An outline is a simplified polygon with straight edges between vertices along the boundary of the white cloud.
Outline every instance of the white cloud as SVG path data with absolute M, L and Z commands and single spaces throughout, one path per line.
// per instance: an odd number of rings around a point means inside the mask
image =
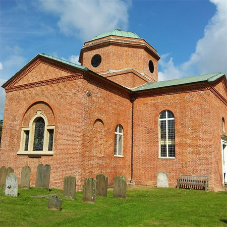
M 195 73 L 203 74 L 217 72 L 222 72 L 227 74 L 227 40 L 226 36 L 227 32 L 227 5 L 226 0 L 210 0 L 210 2 L 216 5 L 216 12 L 209 22 L 204 31 L 204 35 L 202 39 L 198 40 L 195 53 L 193 53 L 188 61 L 176 67 L 172 58 L 166 55 L 164 55 L 164 59 L 160 60 L 160 64 L 163 68 L 162 72 L 159 73 L 160 80 L 164 80 L 177 78 L 195 75 Z
M 79 61 L 79 55 L 71 55 L 69 59 L 69 61 L 76 64 L 80 64 Z
M 89 40 L 94 37 L 94 36 L 103 32 L 109 31 L 119 27 L 126 31 L 128 24 L 128 9 L 131 4 L 131 0 L 72 0 L 39 0 L 41 10 L 53 13 L 55 16 L 60 17 L 58 24 L 60 31 L 67 35 L 74 35 L 78 37 L 83 40 Z

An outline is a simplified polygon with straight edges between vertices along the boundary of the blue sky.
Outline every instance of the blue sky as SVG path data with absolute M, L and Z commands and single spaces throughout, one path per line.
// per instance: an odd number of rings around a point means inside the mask
M 159 80 L 165 80 L 179 78 L 208 73 L 219 72 L 227 73 L 227 0 L 32 0 L 28 1 L 24 0 L 0 0 L 0 84 L 4 83 L 39 53 L 44 53 L 68 60 L 76 63 L 81 49 L 84 43 L 98 34 L 120 28 L 127 31 L 133 31 L 143 38 L 156 49 L 161 57 L 159 64 Z M 3 88 L 0 88 L 0 119 L 3 119 L 5 93 Z

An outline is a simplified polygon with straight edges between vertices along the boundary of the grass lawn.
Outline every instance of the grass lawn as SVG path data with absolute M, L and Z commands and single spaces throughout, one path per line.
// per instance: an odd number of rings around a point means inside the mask
M 95 204 L 84 203 L 82 200 L 82 192 L 77 192 L 75 201 L 63 198 L 62 191 L 55 189 L 48 191 L 44 189 L 31 188 L 30 190 L 26 189 L 19 189 L 19 197 L 8 197 L 3 194 L 2 189 L 0 189 L 0 226 L 51 226 L 55 227 L 64 226 L 94 226 L 99 227 L 103 226 L 107 227 L 116 226 L 180 226 L 227 226 L 227 192 L 218 192 L 218 193 L 195 190 L 190 190 L 170 188 L 159 188 L 142 187 L 133 189 L 129 188 L 127 191 L 127 200 L 113 198 L 113 191 L 109 189 L 107 198 L 98 197 Z M 63 199 L 62 207 L 62 211 L 47 210 L 47 206 L 49 197 L 38 198 L 31 196 L 59 193 L 58 197 Z

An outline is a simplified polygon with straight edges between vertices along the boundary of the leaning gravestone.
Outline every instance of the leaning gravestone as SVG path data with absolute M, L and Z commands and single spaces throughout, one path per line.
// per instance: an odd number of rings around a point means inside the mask
M 168 174 L 165 172 L 159 172 L 157 175 L 157 187 L 168 187 Z
M 88 202 L 95 203 L 96 199 L 96 180 L 95 180 L 92 178 L 85 178 L 84 182 L 83 199 L 84 202 Z
M 21 175 L 21 185 L 20 183 L 21 188 L 28 188 L 29 190 L 30 186 L 30 180 L 31 168 L 29 166 L 25 166 L 22 168 Z
M 49 198 L 48 205 L 48 209 L 61 211 L 62 207 L 62 200 L 60 199 L 56 196 L 52 196 Z
M 98 196 L 107 197 L 107 191 L 108 181 L 108 177 L 103 174 L 100 174 L 96 176 L 96 195 Z
M 120 175 L 114 177 L 113 192 L 113 197 L 118 198 L 116 197 L 121 198 L 126 198 L 126 193 L 127 187 L 126 178 L 124 176 Z
M 17 197 L 18 195 L 18 177 L 13 173 L 11 173 L 7 175 L 6 180 L 5 191 L 5 195 L 8 196 Z
M 68 176 L 64 178 L 64 194 L 63 192 L 64 197 L 75 200 L 76 194 L 76 178 L 71 176 Z
M 5 168 L 7 167 L 3 166 L 0 168 L 0 186 L 1 186 L 5 185 L 6 181 L 6 179 L 7 175 L 14 172 L 14 171 L 11 167 Z
M 50 165 L 46 165 L 44 166 L 43 164 L 39 164 L 37 168 L 37 172 L 36 177 L 35 187 L 40 188 L 47 188 L 45 189 L 49 190 L 50 174 L 50 172 L 51 168 Z

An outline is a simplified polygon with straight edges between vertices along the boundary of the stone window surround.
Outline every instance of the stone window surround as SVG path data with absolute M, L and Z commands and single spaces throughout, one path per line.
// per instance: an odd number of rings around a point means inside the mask
M 121 124 L 118 124 L 115 129 L 115 143 L 119 136 L 121 136 L 121 140 L 122 142 L 121 147 L 121 151 L 118 150 L 119 145 L 119 141 L 116 142 L 118 143 L 114 145 L 114 157 L 124 157 L 123 154 L 123 128 Z M 119 132 L 119 130 L 120 128 L 122 132 Z
M 41 110 L 38 110 L 29 123 L 29 127 L 22 127 L 21 131 L 20 150 L 16 153 L 19 155 L 37 156 L 48 155 L 53 155 L 54 153 L 52 149 L 52 151 L 48 151 L 49 135 L 49 130 L 54 130 L 55 132 L 55 126 L 53 125 L 48 125 L 48 121 L 47 118 L 44 113 L 43 114 Z M 37 118 L 41 118 L 40 117 L 44 119 L 45 124 L 44 137 L 43 150 L 41 151 L 33 151 L 34 134 L 35 126 L 35 122 Z M 25 147 L 26 131 L 29 131 L 29 138 L 28 149 L 29 150 L 25 151 Z
M 169 155 L 169 151 L 167 148 L 167 157 L 162 157 L 161 154 L 161 132 L 160 123 L 162 120 L 160 118 L 161 113 L 165 112 L 169 112 L 168 111 L 172 113 L 173 114 L 173 118 L 166 117 L 164 120 L 167 122 L 169 121 L 167 120 L 174 120 L 174 126 L 175 124 L 175 117 L 172 111 L 168 110 L 164 110 L 160 112 L 159 119 L 158 118 L 159 124 L 159 159 L 175 159 L 176 152 L 174 156 L 175 157 L 170 157 Z M 174 142 L 175 144 L 175 140 L 174 138 Z M 167 132 L 166 132 L 167 134 L 169 133 Z M 168 136 L 167 137 L 168 139 Z

